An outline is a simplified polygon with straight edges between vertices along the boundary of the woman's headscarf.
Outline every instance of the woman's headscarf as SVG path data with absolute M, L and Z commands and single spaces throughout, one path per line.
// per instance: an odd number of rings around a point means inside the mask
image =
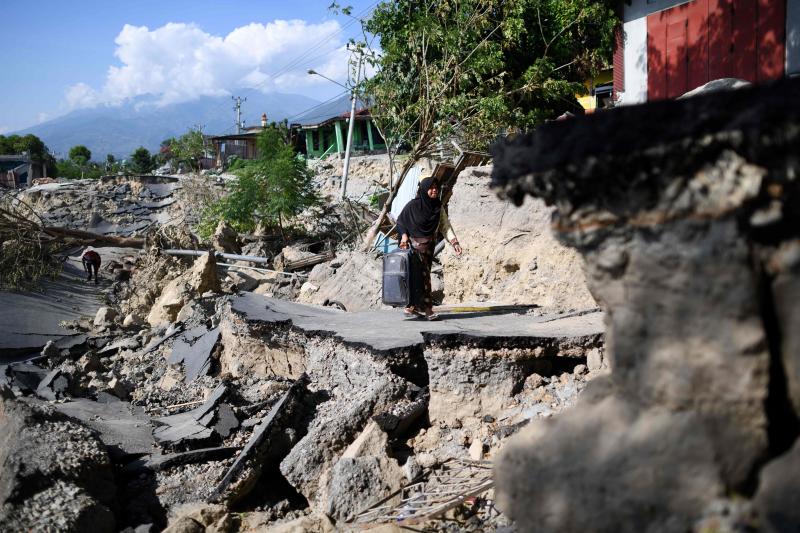
M 405 206 L 397 220 L 398 227 L 413 237 L 426 237 L 433 236 L 439 225 L 442 205 L 440 198 L 430 198 L 427 193 L 431 186 L 437 184 L 431 176 L 421 181 L 418 188 L 417 196 Z

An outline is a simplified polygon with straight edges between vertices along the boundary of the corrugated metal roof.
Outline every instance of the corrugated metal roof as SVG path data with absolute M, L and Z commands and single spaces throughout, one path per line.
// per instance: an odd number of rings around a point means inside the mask
M 344 95 L 339 98 L 330 102 L 324 103 L 296 117 L 290 117 L 289 123 L 293 125 L 308 126 L 316 126 L 337 118 L 347 118 L 350 112 L 351 102 L 349 95 Z M 357 113 L 366 111 L 369 105 L 363 100 L 358 98 L 356 108 Z

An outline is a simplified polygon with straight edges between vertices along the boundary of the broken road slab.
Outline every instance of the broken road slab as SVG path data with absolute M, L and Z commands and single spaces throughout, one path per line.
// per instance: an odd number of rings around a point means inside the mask
M 442 316 L 441 321 L 405 320 L 401 309 L 344 313 L 320 307 L 271 298 L 253 293 L 245 293 L 232 299 L 231 309 L 249 321 L 280 324 L 288 323 L 304 332 L 329 334 L 347 343 L 363 345 L 378 351 L 389 351 L 423 344 L 426 339 L 458 337 L 474 341 L 484 339 L 510 339 L 571 337 L 575 338 L 601 335 L 604 330 L 602 311 L 593 311 L 583 314 L 549 315 L 536 316 L 510 313 L 501 314 L 463 313 Z

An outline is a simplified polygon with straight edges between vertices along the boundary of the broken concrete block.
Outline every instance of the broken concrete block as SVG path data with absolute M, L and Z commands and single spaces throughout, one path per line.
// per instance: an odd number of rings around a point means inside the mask
M 220 338 L 220 331 L 218 327 L 208 331 L 205 326 L 199 326 L 183 333 L 174 343 L 167 362 L 171 364 L 183 364 L 185 375 L 184 381 L 189 382 L 200 376 L 207 375 L 211 367 L 211 355 Z
M 126 400 L 130 395 L 131 386 L 129 384 L 125 383 L 117 377 L 113 377 L 108 383 L 107 386 L 106 391 L 118 398 L 122 400 Z
M 98 327 L 103 326 L 107 327 L 113 324 L 114 320 L 117 316 L 117 311 L 110 307 L 105 306 L 99 308 L 96 314 L 94 319 L 93 324 Z
M 237 233 L 230 225 L 227 221 L 220 220 L 212 237 L 212 242 L 215 250 L 222 252 L 234 254 L 241 254 L 241 245 Z
M 214 433 L 213 424 L 217 405 L 227 390 L 224 385 L 219 385 L 200 407 L 186 412 L 159 418 L 153 420 L 158 426 L 153 431 L 153 436 L 159 444 L 173 446 L 191 443 L 200 443 L 211 438 Z
M 54 369 L 47 374 L 38 385 L 36 392 L 37 396 L 47 400 L 54 401 L 67 395 L 70 387 L 70 376 L 64 373 L 58 369 Z
M 30 394 L 35 392 L 43 379 L 48 375 L 49 371 L 38 366 L 30 364 L 20 363 L 10 364 L 6 369 L 7 379 L 9 386 L 17 388 L 24 393 Z
M 199 257 L 195 262 L 191 270 L 188 274 L 187 282 L 194 294 L 201 295 L 208 291 L 219 292 L 220 288 L 215 257 L 212 252 L 208 252 L 207 254 Z
M 98 356 L 93 352 L 88 352 L 82 356 L 78 361 L 78 367 L 83 375 L 87 374 L 90 372 L 97 372 L 104 371 L 105 369 Z
M 398 465 L 396 460 L 384 456 L 367 456 L 352 458 L 341 458 L 331 470 L 327 490 L 327 503 L 326 514 L 337 520 L 345 520 L 354 516 L 386 496 L 400 489 L 405 482 L 405 475 L 402 468 Z
M 125 317 L 123 321 L 122 326 L 127 328 L 135 326 L 143 325 L 145 322 L 138 314 L 134 313 L 128 313 Z
M 230 503 L 243 497 L 251 491 L 264 468 L 276 465 L 283 459 L 300 436 L 294 431 L 286 431 L 287 427 L 291 427 L 300 421 L 302 408 L 300 404 L 309 380 L 304 374 L 300 379 L 296 380 L 284 395 L 270 410 L 255 429 L 244 448 L 218 484 L 211 497 L 210 501 L 221 501 L 226 500 Z
M 252 291 L 259 285 L 259 281 L 253 277 L 247 274 L 242 272 L 229 270 L 227 275 L 235 285 L 238 291 Z
M 41 355 L 47 358 L 57 357 L 60 353 L 60 349 L 56 342 L 52 341 L 47 341 L 47 344 L 43 348 L 41 352 L 40 351 Z

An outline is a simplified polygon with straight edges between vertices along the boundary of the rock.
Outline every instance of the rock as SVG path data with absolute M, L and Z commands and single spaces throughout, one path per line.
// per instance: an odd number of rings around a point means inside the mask
M 530 390 L 536 389 L 537 388 L 544 384 L 544 378 L 540 375 L 536 373 L 533 373 L 525 379 L 524 388 Z
M 290 521 L 270 526 L 260 531 L 264 533 L 336 533 L 336 528 L 327 517 L 315 514 L 295 519 Z
M 0 390 L 0 501 L 4 502 L 0 516 L 0 529 L 6 531 L 51 530 L 81 531 L 89 529 L 99 531 L 115 531 L 114 516 L 109 509 L 115 502 L 116 487 L 110 461 L 104 445 L 88 429 L 57 414 L 11 399 L 7 391 Z M 53 502 L 63 502 L 60 506 Z
M 573 371 L 573 375 L 577 377 L 577 376 L 581 376 L 587 372 L 587 365 L 579 364 L 574 367 Z
M 209 252 L 196 260 L 191 270 L 168 283 L 164 288 L 148 314 L 147 321 L 152 327 L 168 322 L 175 321 L 179 312 L 192 298 L 200 296 L 209 291 L 220 292 L 220 287 L 216 269 L 216 263 L 213 253 Z
M 405 464 L 403 465 L 403 469 L 407 482 L 410 483 L 414 481 L 423 473 L 423 469 L 417 460 L 415 456 L 410 456 L 407 460 Z
M 797 504 L 797 496 L 800 492 L 800 440 L 797 440 L 792 448 L 784 454 L 766 464 L 760 472 L 758 488 L 754 500 L 764 533 L 779 533 L 795 531 L 800 523 L 800 509 Z
M 242 272 L 232 270 L 228 270 L 227 275 L 235 285 L 238 291 L 252 291 L 259 285 L 259 281 L 253 277 Z
M 110 307 L 103 307 L 99 308 L 95 316 L 93 324 L 96 326 L 103 326 L 107 327 L 113 324 L 114 319 L 117 317 L 117 311 Z
M 41 355 L 47 358 L 52 358 L 56 357 L 60 354 L 60 350 L 55 342 L 51 340 L 47 342 L 47 343 L 41 351 Z
M 100 372 L 105 370 L 105 369 L 98 356 L 93 352 L 88 352 L 82 356 L 78 361 L 78 367 L 82 374 L 87 374 L 90 372 Z
M 187 282 L 194 294 L 201 295 L 208 291 L 219 292 L 220 288 L 217 272 L 216 262 L 214 254 L 210 252 L 197 259 L 189 273 Z
M 201 523 L 187 516 L 182 516 L 173 521 L 171 521 L 163 533 L 205 533 L 206 529 Z
M 232 520 L 225 506 L 220 505 L 191 503 L 183 505 L 172 511 L 176 517 L 171 521 L 163 533 L 229 533 L 234 529 Z
M 469 448 L 469 457 L 473 460 L 478 461 L 483 459 L 484 447 L 483 442 L 478 439 L 474 439 Z
M 601 352 L 599 348 L 591 348 L 587 353 L 587 367 L 590 372 L 598 371 L 602 368 L 603 362 L 602 356 Z
M 351 312 L 381 308 L 382 264 L 375 254 L 354 251 L 352 252 L 340 252 L 332 262 L 324 263 L 315 266 L 310 273 L 308 279 L 300 289 L 298 301 L 323 305 L 328 305 L 334 302 L 338 302 Z M 340 265 L 334 268 L 333 264 Z
M 123 321 L 122 326 L 127 328 L 144 324 L 144 320 L 136 313 L 128 313 L 125 317 Z
M 354 516 L 385 496 L 401 488 L 405 479 L 403 471 L 394 460 L 372 456 L 353 458 L 341 458 L 331 470 L 328 488 L 328 505 L 326 514 L 337 520 L 343 520 Z
M 241 245 L 237 233 L 230 225 L 227 221 L 220 220 L 212 238 L 213 245 L 215 250 L 222 252 L 234 254 L 241 254 Z
M 107 391 L 118 398 L 124 400 L 129 398 L 131 388 L 129 384 L 123 383 L 118 377 L 114 377 L 107 383 Z

